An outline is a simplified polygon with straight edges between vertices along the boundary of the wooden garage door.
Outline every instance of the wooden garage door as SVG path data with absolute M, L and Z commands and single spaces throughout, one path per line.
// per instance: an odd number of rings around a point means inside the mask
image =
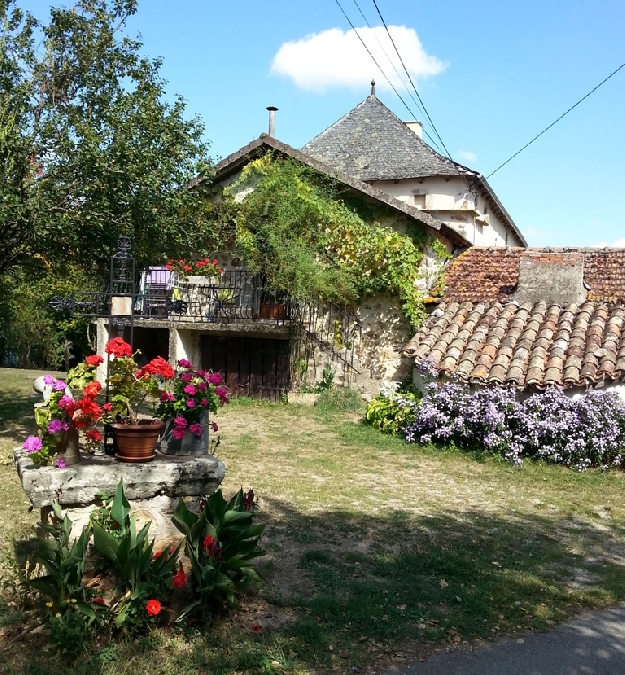
M 233 397 L 246 396 L 278 401 L 281 393 L 287 392 L 289 384 L 289 372 L 290 344 L 288 340 L 266 339 L 244 337 L 202 336 L 201 347 L 203 369 L 222 373 L 230 393 Z

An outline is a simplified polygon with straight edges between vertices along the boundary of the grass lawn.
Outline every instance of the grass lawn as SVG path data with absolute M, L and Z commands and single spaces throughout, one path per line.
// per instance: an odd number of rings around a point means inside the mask
M 217 418 L 221 440 L 217 453 L 228 467 L 223 489 L 228 497 L 241 487 L 255 489 L 259 505 L 258 519 L 267 525 L 258 566 L 267 584 L 244 599 L 242 610 L 220 618 L 201 630 L 162 629 L 132 642 L 94 645 L 75 665 L 64 664 L 35 636 L 15 639 L 27 618 L 13 589 L 15 561 L 32 549 L 32 528 L 38 514 L 30 513 L 11 461 L 11 450 L 30 431 L 33 371 L 0 370 L 0 513 L 4 594 L 0 600 L 0 672 L 23 674 L 150 674 L 233 673 L 377 672 L 399 661 L 425 657 L 434 650 L 474 645 L 505 635 L 547 630 L 584 608 L 602 607 L 625 599 L 625 506 L 624 501 L 625 473 L 591 471 L 581 474 L 555 466 L 526 464 L 518 469 L 493 459 L 480 460 L 454 451 L 415 447 L 360 425 L 358 413 L 332 412 L 300 406 L 243 402 L 224 408 Z

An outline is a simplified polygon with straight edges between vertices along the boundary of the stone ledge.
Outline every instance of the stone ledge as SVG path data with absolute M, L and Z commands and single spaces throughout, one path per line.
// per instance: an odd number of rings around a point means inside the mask
M 54 501 L 65 507 L 91 506 L 97 501 L 96 494 L 102 492 L 114 495 L 120 480 L 123 480 L 125 493 L 129 500 L 145 500 L 160 496 L 172 498 L 183 497 L 197 497 L 214 493 L 225 477 L 225 466 L 221 461 L 210 455 L 200 457 L 159 455 L 150 463 L 132 464 L 122 463 L 109 456 L 101 455 L 82 455 L 81 463 L 61 469 L 51 466 L 35 468 L 27 451 L 17 447 L 14 451 L 14 461 L 24 489 L 34 508 L 49 507 Z

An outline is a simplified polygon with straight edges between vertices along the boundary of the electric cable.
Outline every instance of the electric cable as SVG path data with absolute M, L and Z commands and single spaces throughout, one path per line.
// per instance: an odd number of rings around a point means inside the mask
M 429 114 L 425 105 L 418 92 L 410 74 L 392 37 L 382 14 L 377 4 L 376 0 L 372 0 L 378 14 L 384 26 L 388 36 L 392 44 L 404 70 L 416 94 L 431 125 L 436 135 L 450 160 L 453 161 L 453 160 Z
M 353 0 L 355 5 L 367 26 L 372 32 L 372 34 L 386 58 L 396 74 L 399 80 L 404 86 L 407 92 L 419 111 L 425 115 L 421 108 L 419 103 L 412 93 L 406 85 L 400 73 L 375 33 L 373 28 L 364 14 L 357 0 Z
M 499 166 L 486 177 L 488 179 L 522 152 L 557 123 L 598 89 L 617 73 L 625 67 L 625 63 L 623 63 L 615 70 L 572 106 L 561 115 L 557 119 L 544 129 L 525 145 Z
M 336 3 L 359 40 L 381 73 L 413 118 L 417 117 L 397 90 L 385 73 L 365 43 L 352 22 L 341 5 L 339 0 L 335 0 Z M 438 147 L 438 143 L 434 140 L 424 128 L 424 132 L 434 145 Z

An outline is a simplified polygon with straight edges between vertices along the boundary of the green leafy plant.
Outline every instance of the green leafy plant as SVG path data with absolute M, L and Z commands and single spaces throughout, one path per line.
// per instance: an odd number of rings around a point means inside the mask
M 181 499 L 173 516 L 174 525 L 185 535 L 185 551 L 192 564 L 192 590 L 195 597 L 192 603 L 183 610 L 179 621 L 198 612 L 204 619 L 208 611 L 221 606 L 237 607 L 237 593 L 245 590 L 252 581 L 262 581 L 252 566 L 251 560 L 260 554 L 257 548 L 259 539 L 264 529 L 264 525 L 253 525 L 253 490 L 244 494 L 242 489 L 227 503 L 220 490 L 202 501 L 200 515 L 189 510 Z
M 416 406 L 420 400 L 421 396 L 412 385 L 403 386 L 399 383 L 395 382 L 385 386 L 379 395 L 375 397 L 369 402 L 365 415 L 364 421 L 382 432 L 397 435 L 401 435 L 404 430 L 414 422 Z
M 107 414 L 104 419 L 108 423 L 119 421 L 131 424 L 137 424 L 139 407 L 145 400 L 152 401 L 155 410 L 158 403 L 163 382 L 174 377 L 175 371 L 166 360 L 159 356 L 153 359 L 139 370 L 135 357 L 139 352 L 133 352 L 132 347 L 121 338 L 117 337 L 108 341 L 104 351 L 112 357 L 108 363 L 108 373 L 107 382 L 109 387 L 110 401 L 111 405 L 107 409 Z
M 311 168 L 291 159 L 274 159 L 268 154 L 246 165 L 236 182 L 227 188 L 224 199 L 229 205 L 230 216 L 234 225 L 237 246 L 252 271 L 262 275 L 266 289 L 277 295 L 285 295 L 300 302 L 322 301 L 350 304 L 375 293 L 387 291 L 400 297 L 404 314 L 416 328 L 425 316 L 421 293 L 417 285 L 424 247 L 435 241 L 414 221 L 402 222 L 403 234 L 372 219 L 371 214 L 362 214 L 349 202 L 350 196 L 339 184 Z M 248 191 L 243 201 L 235 202 L 233 195 L 242 190 Z M 386 217 L 392 214 L 382 210 L 373 217 Z M 335 335 L 335 341 L 342 346 L 342 340 Z
M 89 526 L 84 527 L 79 537 L 70 546 L 70 535 L 72 528 L 72 522 L 67 515 L 63 514 L 60 506 L 56 502 L 52 506 L 55 518 L 52 523 L 41 526 L 50 537 L 38 537 L 37 562 L 46 569 L 47 575 L 29 579 L 27 584 L 49 599 L 47 606 L 55 613 L 65 611 L 68 604 L 75 605 L 75 609 L 90 619 L 95 619 L 95 610 L 86 602 L 85 587 L 83 581 L 83 572 L 91 531 Z
M 137 628 L 159 613 L 161 605 L 155 598 L 168 587 L 177 564 L 178 556 L 182 543 L 164 555 L 153 551 L 154 541 L 148 542 L 149 521 L 137 532 L 136 519 L 130 515 L 131 507 L 124 493 L 123 484 L 120 480 L 115 496 L 110 505 L 110 520 L 114 525 L 115 533 L 110 532 L 97 522 L 93 522 L 94 546 L 96 551 L 108 561 L 117 577 L 116 593 L 110 608 L 116 613 L 115 625 Z M 158 610 L 155 614 L 148 608 L 149 602 L 156 603 Z
M 307 385 L 306 383 L 302 383 L 300 386 L 302 393 L 306 393 L 319 394 L 332 389 L 334 385 L 334 379 L 336 375 L 336 371 L 328 364 L 324 369 L 322 373 L 322 379 L 311 385 Z

